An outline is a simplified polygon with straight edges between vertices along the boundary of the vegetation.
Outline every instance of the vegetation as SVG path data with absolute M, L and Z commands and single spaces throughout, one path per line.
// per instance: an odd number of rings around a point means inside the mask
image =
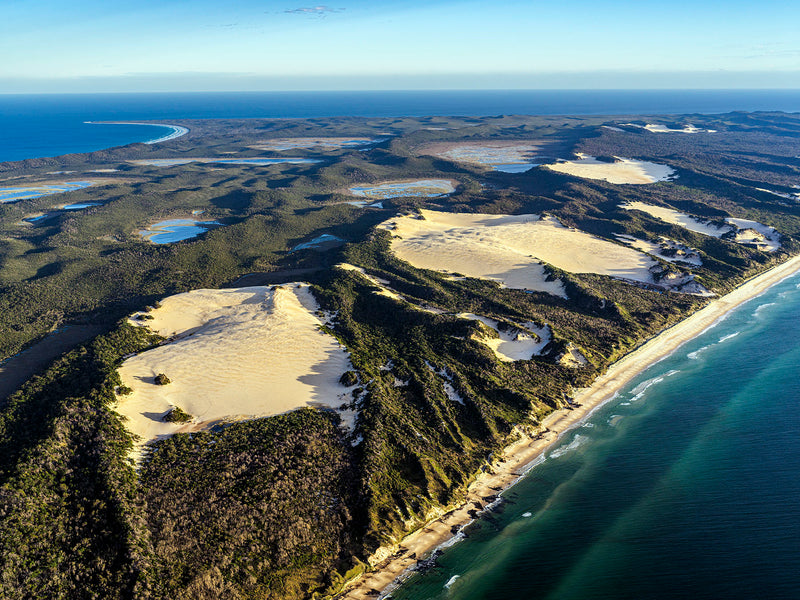
M 183 423 L 191 421 L 193 417 L 179 407 L 176 406 L 167 413 L 162 419 L 167 422 L 178 423 Z
M 68 352 L 0 404 L 0 598 L 299 598 L 334 594 L 346 579 L 364 571 L 369 553 L 422 525 L 433 512 L 458 503 L 468 483 L 519 427 L 535 432 L 545 415 L 565 404 L 573 388 L 584 386 L 626 352 L 708 301 L 694 296 L 661 293 L 602 276 L 569 274 L 550 267 L 552 275 L 564 281 L 569 299 L 501 287 L 490 281 L 447 278 L 396 259 L 390 251 L 390 234 L 372 228 L 398 211 L 420 208 L 495 213 L 545 213 L 613 242 L 620 233 L 654 241 L 663 235 L 700 251 L 702 267 L 680 266 L 720 294 L 800 249 L 800 204 L 756 190 L 757 186 L 787 191 L 800 173 L 797 116 L 733 114 L 694 119 L 695 125 L 719 130 L 720 134 L 659 135 L 628 127 L 624 133 L 601 128 L 602 118 L 521 117 L 186 122 L 195 135 L 160 145 L 136 145 L 91 154 L 0 164 L 1 177 L 40 178 L 55 168 L 119 168 L 116 185 L 71 192 L 63 201 L 97 200 L 103 204 L 77 213 L 59 214 L 34 227 L 19 220 L 53 202 L 44 198 L 0 205 L 0 357 L 10 357 L 63 326 L 101 323 L 107 332 Z M 161 297 L 196 288 L 269 284 L 300 279 L 309 281 L 322 308 L 335 319 L 324 327 L 350 351 L 353 368 L 340 381 L 353 389 L 351 407 L 359 413 L 354 432 L 342 427 L 337 414 L 311 409 L 173 436 L 153 444 L 134 470 L 131 437 L 112 408 L 130 392 L 115 371 L 124 357 L 164 341 L 123 318 L 137 312 L 145 322 Z M 597 156 L 626 156 L 668 163 L 678 169 L 678 180 L 646 186 L 616 186 L 537 169 L 523 174 L 502 173 L 423 155 L 426 143 L 486 139 L 540 139 L 565 159 L 574 150 Z M 219 170 L 196 164 L 169 168 L 133 166 L 126 159 L 260 153 L 247 146 L 269 137 L 341 135 L 376 137 L 385 130 L 396 136 L 368 151 L 296 152 L 324 160 L 313 166 L 229 167 Z M 772 255 L 725 240 L 700 235 L 618 206 L 633 200 L 668 206 L 712 220 L 731 216 L 753 219 L 779 229 L 785 250 Z M 484 315 L 506 326 L 530 321 L 551 326 L 554 338 L 543 355 L 511 363 L 500 362 L 479 339 L 485 327 L 455 316 L 463 311 Z M 343 190 L 355 183 L 434 176 L 458 180 L 459 188 L 450 198 L 384 200 L 385 210 L 351 207 Z M 153 221 L 197 211 L 225 225 L 194 240 L 160 247 L 141 240 L 134 232 Z M 387 282 L 405 301 L 373 293 L 375 287 L 359 273 L 329 267 L 346 261 Z M 325 251 L 290 249 L 326 232 L 349 242 Z M 589 361 L 583 369 L 564 366 L 557 357 L 574 345 Z M 177 406 L 163 419 L 183 423 L 193 418 Z M 445 382 L 464 402 L 451 400 Z M 429 126 L 462 128 L 431 132 Z

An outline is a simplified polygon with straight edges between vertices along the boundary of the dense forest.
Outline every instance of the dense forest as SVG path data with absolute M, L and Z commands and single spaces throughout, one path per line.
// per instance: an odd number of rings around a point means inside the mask
M 138 144 L 94 153 L 0 164 L 0 188 L 49 181 L 53 170 L 117 169 L 102 176 L 106 183 L 61 195 L 57 203 L 97 202 L 82 211 L 54 210 L 52 196 L 0 204 L 0 359 L 0 380 L 17 378 L 0 397 L 0 596 L 4 598 L 316 598 L 336 596 L 345 581 L 370 568 L 368 558 L 379 546 L 395 544 L 439 511 L 459 504 L 469 483 L 521 429 L 536 433 L 546 415 L 567 405 L 574 389 L 585 386 L 624 354 L 709 301 L 704 297 L 673 293 L 597 275 L 548 270 L 565 283 L 567 298 L 416 268 L 392 254 L 390 233 L 374 227 L 396 214 L 427 208 L 457 212 L 555 215 L 562 223 L 618 244 L 616 234 L 656 241 L 662 235 L 698 250 L 704 264 L 687 267 L 705 287 L 720 295 L 800 250 L 800 141 L 800 118 L 789 114 L 736 114 L 682 117 L 536 117 L 181 121 L 191 134 L 156 146 Z M 134 442 L 113 406 L 121 383 L 117 370 L 124 357 L 164 343 L 163 338 L 128 323 L 125 317 L 173 294 L 194 289 L 262 285 L 300 280 L 309 282 L 321 308 L 337 317 L 326 329 L 349 351 L 358 387 L 350 406 L 359 416 L 350 431 L 335 411 L 312 408 L 180 434 L 156 442 L 138 468 L 128 456 Z M 563 175 L 543 168 L 507 173 L 426 154 L 430 143 L 535 140 L 550 157 L 568 159 L 576 154 L 632 157 L 672 165 L 678 178 L 648 185 L 620 185 Z M 164 168 L 131 163 L 133 159 L 264 155 L 253 146 L 268 139 L 305 136 L 363 136 L 378 140 L 366 149 L 292 149 L 292 156 L 316 158 L 320 163 L 261 166 L 192 163 Z M 713 220 L 734 217 L 758 221 L 780 231 L 782 249 L 772 253 L 726 239 L 702 235 L 619 205 L 636 200 Z M 503 323 L 548 323 L 554 338 L 539 356 L 502 363 L 480 339 L 491 334 L 478 322 L 456 317 L 458 313 L 479 313 Z M 396 197 L 374 208 L 351 204 L 350 185 L 410 179 L 446 178 L 458 183 L 454 194 L 436 198 Z M 148 243 L 137 232 L 160 220 L 200 213 L 222 225 L 191 240 L 163 245 Z M 679 126 L 689 121 L 716 133 L 655 134 L 627 123 Z M 376 286 L 357 272 L 331 267 L 349 262 L 388 283 L 403 299 L 372 293 Z M 321 250 L 292 248 L 324 233 L 342 240 Z M 578 348 L 588 362 L 580 369 L 558 360 L 568 346 Z M 441 372 L 464 402 L 450 400 Z M 69 348 L 52 343 L 61 336 Z

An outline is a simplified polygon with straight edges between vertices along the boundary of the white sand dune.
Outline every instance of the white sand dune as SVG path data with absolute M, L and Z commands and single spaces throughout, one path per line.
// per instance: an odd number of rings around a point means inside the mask
M 754 246 L 763 251 L 774 252 L 780 248 L 780 234 L 773 228 L 755 221 L 728 217 L 723 225 L 708 222 L 698 217 L 691 216 L 671 208 L 648 204 L 643 202 L 635 201 L 620 205 L 621 208 L 628 210 L 639 210 L 667 223 L 678 225 L 696 233 L 719 238 L 733 234 L 731 241 L 742 244 Z
M 643 126 L 638 124 L 630 123 L 626 123 L 622 125 L 640 128 L 655 133 L 715 133 L 717 130 L 707 129 L 702 129 L 698 128 L 692 124 L 686 124 L 682 129 L 676 129 L 670 128 L 662 124 L 647 124 Z
M 499 281 L 506 287 L 546 292 L 558 296 L 565 297 L 563 284 L 559 280 L 547 281 L 543 262 L 572 273 L 593 273 L 612 276 L 645 283 L 654 283 L 650 268 L 658 264 L 655 260 L 640 252 L 561 225 L 556 219 L 534 215 L 498 215 L 440 212 L 422 209 L 420 217 L 409 215 L 391 219 L 378 226 L 392 232 L 392 249 L 398 257 L 419 268 L 443 271 Z
M 134 390 L 131 395 L 119 397 L 115 410 L 126 418 L 126 428 L 141 438 L 137 451 L 148 442 L 179 432 L 205 429 L 220 421 L 232 421 L 277 414 L 316 404 L 337 408 L 351 400 L 350 390 L 338 382 L 343 372 L 352 368 L 346 351 L 333 337 L 320 331 L 317 304 L 306 283 L 216 290 L 196 290 L 163 299 L 160 307 L 146 313 L 152 320 L 131 319 L 131 323 L 147 326 L 161 335 L 173 339 L 167 343 L 129 358 L 119 367 L 122 383 Z M 161 418 L 176 405 L 194 417 L 190 423 L 167 423 Z M 166 385 L 155 385 L 153 377 L 162 372 L 172 381 Z
M 558 162 L 542 166 L 554 171 L 587 179 L 604 180 L 613 184 L 646 184 L 673 179 L 675 172 L 671 167 L 650 162 L 617 157 L 615 162 L 606 162 L 598 160 L 594 157 L 578 154 L 579 159 Z
M 533 323 L 522 324 L 510 329 L 500 330 L 498 321 L 482 316 L 471 313 L 461 313 L 456 316 L 461 318 L 478 321 L 497 332 L 498 337 L 481 337 L 477 340 L 489 347 L 501 361 L 510 362 L 521 360 L 530 360 L 533 356 L 540 355 L 542 351 L 552 339 L 552 331 L 548 326 L 540 327 Z
M 680 262 L 690 264 L 696 266 L 702 266 L 702 260 L 700 257 L 699 252 L 695 249 L 665 237 L 660 237 L 660 243 L 652 242 L 631 236 L 630 235 L 614 235 L 620 241 L 638 250 L 655 256 L 668 262 Z

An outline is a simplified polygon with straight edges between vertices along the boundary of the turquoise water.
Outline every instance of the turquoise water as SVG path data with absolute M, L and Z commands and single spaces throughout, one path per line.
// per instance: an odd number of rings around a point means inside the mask
M 427 197 L 434 198 L 448 195 L 455 190 L 450 180 L 421 180 L 410 182 L 388 183 L 350 187 L 349 190 L 353 195 L 376 199 L 389 199 L 399 197 Z
M 152 225 L 146 230 L 139 231 L 139 234 L 145 239 L 156 244 L 164 244 L 191 239 L 221 224 L 215 221 L 196 221 L 192 219 L 175 219 L 171 220 L 166 220 Z
M 82 189 L 92 186 L 95 183 L 86 181 L 75 181 L 57 184 L 39 185 L 27 187 L 18 186 L 5 188 L 0 188 L 0 203 L 6 203 L 15 202 L 24 199 L 30 199 Z
M 720 323 L 638 377 L 618 397 L 595 413 L 584 425 L 568 433 L 524 479 L 504 494 L 507 502 L 467 530 L 468 538 L 446 550 L 433 570 L 413 577 L 391 596 L 396 599 L 548 599 L 552 600 L 631 599 L 767 599 L 800 598 L 800 329 L 800 277 L 794 276 L 736 310 Z
M 315 159 L 291 158 L 243 158 L 239 159 L 231 158 L 184 158 L 180 159 L 146 159 L 133 161 L 135 164 L 142 165 L 162 167 L 168 167 L 189 164 L 195 162 L 214 164 L 222 164 L 245 165 L 265 166 L 277 164 L 312 164 L 322 162 Z

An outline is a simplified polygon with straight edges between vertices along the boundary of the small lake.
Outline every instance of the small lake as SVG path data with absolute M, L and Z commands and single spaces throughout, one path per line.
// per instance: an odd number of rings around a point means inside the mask
M 305 249 L 316 249 L 318 250 L 327 249 L 326 247 L 332 246 L 344 241 L 339 237 L 329 234 L 323 234 L 307 242 L 302 243 L 292 248 L 292 252 Z
M 152 225 L 145 230 L 140 230 L 138 233 L 146 240 L 156 244 L 164 244 L 176 242 L 194 238 L 204 232 L 222 225 L 221 223 L 214 221 L 198 221 L 191 219 L 175 219 L 158 222 Z
M 128 161 L 134 164 L 149 166 L 166 167 L 189 164 L 195 162 L 207 164 L 222 164 L 243 165 L 266 166 L 276 164 L 310 164 L 322 162 L 316 159 L 292 158 L 182 158 L 180 159 L 147 159 Z
M 86 188 L 95 184 L 89 181 L 76 181 L 55 184 L 37 185 L 33 186 L 0 188 L 0 203 L 7 203 L 19 201 L 25 199 L 32 199 Z
M 456 190 L 451 180 L 437 179 L 404 182 L 390 182 L 372 185 L 355 186 L 348 190 L 356 196 L 378 199 L 386 199 L 398 197 L 438 197 L 448 195 Z
M 356 138 L 346 138 L 320 137 L 318 138 L 278 138 L 261 142 L 251 147 L 256 149 L 270 151 L 283 151 L 301 149 L 309 149 L 334 150 L 346 148 L 357 148 L 375 144 L 384 141 L 384 139 Z
M 511 145 L 495 146 L 478 144 L 457 146 L 438 154 L 441 157 L 458 162 L 484 165 L 490 167 L 494 170 L 509 173 L 520 173 L 525 172 L 540 164 L 531 162 L 532 155 L 540 148 L 535 145 Z

